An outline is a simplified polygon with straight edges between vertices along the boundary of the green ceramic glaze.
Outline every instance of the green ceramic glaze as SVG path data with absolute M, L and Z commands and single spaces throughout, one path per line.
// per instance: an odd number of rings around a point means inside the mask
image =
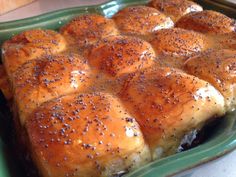
M 5 147 L 5 146 L 1 139 L 0 140 L 0 177 L 10 177 L 9 173 L 9 169 L 7 165 L 7 157 L 6 159 L 4 151 Z
M 236 111 L 227 115 L 221 123 L 212 133 L 212 134 L 206 142 L 193 149 L 170 156 L 150 163 L 135 171 L 124 176 L 126 177 L 160 177 L 169 176 L 198 165 L 214 159 L 225 154 L 226 153 L 231 151 L 236 148 L 236 122 L 235 124 Z M 86 13 L 98 13 L 110 17 L 120 9 L 127 6 L 133 5 L 144 4 L 148 2 L 148 0 L 118 0 L 94 6 L 78 7 L 52 12 L 38 16 L 15 21 L 0 23 L 0 44 L 7 39 L 16 34 L 22 31 L 34 28 L 43 28 L 56 30 L 75 16 Z M 6 158 L 6 153 L 7 141 L 5 141 L 5 145 L 1 139 L 1 132 L 0 134 L 0 177 L 13 177 L 24 176 L 17 167 L 16 169 L 17 163 L 12 163 L 8 162 L 15 158 L 14 157 Z M 221 10 L 220 11 L 232 17 L 236 17 L 236 11 L 234 7 L 228 7 L 226 3 L 219 3 L 223 1 L 199 0 L 197 1 L 207 9 Z M 0 125 L 3 124 L 2 120 L 3 118 L 0 113 Z

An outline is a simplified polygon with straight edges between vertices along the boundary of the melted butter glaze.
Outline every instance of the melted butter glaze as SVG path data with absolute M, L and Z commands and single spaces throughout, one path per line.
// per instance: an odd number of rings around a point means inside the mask
M 213 85 L 224 95 L 226 104 L 227 110 L 234 110 L 236 107 L 236 50 L 223 49 L 221 50 L 210 50 L 191 58 L 186 61 L 184 70 L 189 73 L 207 81 Z
M 186 29 L 193 30 L 204 33 L 213 34 L 225 34 L 233 32 L 235 32 L 236 26 L 235 20 L 234 20 L 230 18 L 225 15 L 215 11 L 209 10 L 203 10 L 205 11 L 195 12 L 191 13 L 184 16 L 177 21 L 175 25 L 177 27 Z
M 201 11 L 204 9 L 199 5 L 191 1 L 185 0 L 152 0 L 148 5 L 155 8 L 168 16 L 170 16 L 173 21 L 175 22 L 181 17 L 184 15 L 192 12 Z
M 142 134 L 137 123 L 134 118 L 129 115 L 120 103 L 118 99 L 108 94 L 95 92 L 91 94 L 74 94 L 62 97 L 42 105 L 31 115 L 31 119 L 28 120 L 26 126 L 33 148 L 32 148 L 35 160 L 41 168 L 41 172 L 45 177 L 84 176 L 89 176 L 93 177 L 102 176 L 109 176 L 116 173 L 132 169 L 149 161 L 150 157 L 149 151 L 144 142 Z
M 147 35 L 158 30 L 165 28 L 169 28 L 173 27 L 174 24 L 171 19 L 159 11 L 154 8 L 143 6 L 137 6 L 133 7 L 128 7 L 121 10 L 111 18 L 116 22 L 118 28 L 121 32 L 121 33 L 129 35 L 135 35 L 140 36 Z
M 30 60 L 32 60 L 44 55 L 49 55 L 61 52 L 65 49 L 66 45 L 64 38 L 61 35 L 54 31 L 50 30 L 44 30 L 37 29 L 33 30 L 29 30 L 21 33 L 15 36 L 11 39 L 5 42 L 2 48 L 4 56 L 3 58 L 3 62 L 5 66 L 7 73 L 11 80 L 12 75 L 16 70 L 17 68 L 26 62 Z

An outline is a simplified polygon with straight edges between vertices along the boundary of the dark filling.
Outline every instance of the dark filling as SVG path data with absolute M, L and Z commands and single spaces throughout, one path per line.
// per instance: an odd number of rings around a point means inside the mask
M 177 152 L 180 152 L 188 150 L 197 146 L 200 144 L 202 144 L 212 137 L 215 133 L 215 130 L 218 130 L 220 125 L 221 125 L 222 121 L 224 121 L 224 120 L 223 116 L 222 118 L 214 118 L 210 119 L 205 123 L 204 127 L 200 130 L 194 130 L 189 133 L 186 135 L 185 136 L 180 145 L 178 148 Z

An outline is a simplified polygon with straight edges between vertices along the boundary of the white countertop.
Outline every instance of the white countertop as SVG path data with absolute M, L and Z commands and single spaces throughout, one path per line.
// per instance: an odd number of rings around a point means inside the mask
M 99 4 L 104 2 L 107 0 L 38 0 L 28 5 L 23 7 L 16 10 L 0 16 L 0 22 L 9 21 L 18 19 L 25 18 L 37 15 L 51 11 L 65 8 L 79 6 L 88 5 Z M 194 168 L 194 170 L 190 170 L 182 173 L 178 175 L 175 176 L 178 177 L 236 177 L 236 151 L 234 151 L 218 159 L 206 164 L 207 165 L 202 165 L 199 167 Z M 236 1 L 236 0 L 231 0 L 232 2 Z

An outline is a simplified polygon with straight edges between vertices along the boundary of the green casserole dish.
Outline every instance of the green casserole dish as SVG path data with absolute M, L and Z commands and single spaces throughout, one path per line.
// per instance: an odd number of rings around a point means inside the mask
M 227 114 L 223 119 L 221 119 L 211 132 L 207 132 L 208 134 L 207 139 L 200 145 L 192 149 L 150 163 L 135 171 L 124 176 L 127 177 L 152 177 L 156 176 L 160 177 L 173 175 L 182 171 L 196 166 L 217 158 L 235 149 L 236 147 L 236 111 Z M 25 30 L 36 28 L 57 29 L 64 24 L 79 14 L 92 13 L 98 13 L 108 17 L 110 17 L 123 7 L 141 4 L 146 4 L 148 0 L 119 0 L 117 1 L 110 1 L 106 3 L 94 6 L 76 7 L 57 11 L 30 18 L 8 22 L 0 23 L 0 45 L 6 40 L 18 33 Z M 21 167 L 9 149 L 12 144 L 10 138 L 12 138 L 11 133 L 11 118 L 10 113 L 5 106 L 4 99 L 0 98 L 0 177 L 12 177 L 25 176 L 25 174 Z M 236 18 L 236 11 L 235 6 L 228 6 L 228 4 L 221 1 L 202 0 L 198 0 L 198 3 L 202 5 L 206 9 L 211 9 L 223 12 L 224 13 L 231 17 Z

